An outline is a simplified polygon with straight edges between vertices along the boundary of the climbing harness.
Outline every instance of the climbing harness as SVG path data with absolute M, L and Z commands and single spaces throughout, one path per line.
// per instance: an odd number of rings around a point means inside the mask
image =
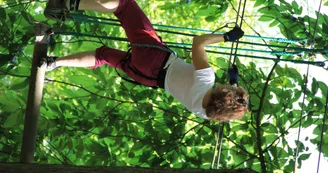
M 152 69 L 155 70 L 159 70 L 157 77 L 150 77 L 145 75 L 141 72 L 138 70 L 134 68 L 129 65 L 128 61 L 130 61 L 132 57 L 130 51 L 131 53 L 132 48 L 129 49 L 125 57 L 125 58 L 118 62 L 115 66 L 115 70 L 118 75 L 124 80 L 133 84 L 140 85 L 144 85 L 136 81 L 128 79 L 120 75 L 120 74 L 117 70 L 117 66 L 120 64 L 122 67 L 126 65 L 134 74 L 148 80 L 156 81 L 157 82 L 157 86 L 149 86 L 153 88 L 153 89 L 157 89 L 159 87 L 164 89 L 164 82 L 166 74 L 166 69 L 164 69 L 164 67 L 167 62 L 169 58 L 169 57 L 172 53 L 175 54 L 175 52 L 169 48 L 165 46 L 156 45 L 146 44 L 140 44 L 134 43 L 129 45 L 132 47 L 140 47 L 153 48 L 158 49 L 164 51 L 168 53 L 165 58 L 160 69 Z

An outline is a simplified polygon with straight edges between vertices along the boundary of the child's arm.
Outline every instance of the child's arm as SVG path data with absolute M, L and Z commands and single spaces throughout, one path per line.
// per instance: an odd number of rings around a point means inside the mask
M 210 67 L 208 63 L 208 58 L 206 54 L 205 47 L 206 46 L 210 44 L 226 41 L 235 41 L 241 38 L 244 34 L 244 33 L 239 27 L 235 27 L 230 31 L 224 34 L 207 34 L 199 36 L 195 36 L 193 39 L 192 50 L 192 56 L 193 64 L 196 70 L 202 69 Z
M 206 54 L 205 47 L 206 46 L 213 43 L 223 42 L 224 40 L 224 35 L 212 34 L 207 34 L 205 35 L 197 36 L 193 38 L 192 51 L 192 58 L 193 64 L 196 70 L 202 69 L 210 67 L 208 63 L 208 58 Z

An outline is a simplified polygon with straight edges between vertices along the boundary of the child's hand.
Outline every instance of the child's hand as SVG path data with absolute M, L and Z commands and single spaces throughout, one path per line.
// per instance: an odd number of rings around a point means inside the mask
M 241 38 L 242 36 L 243 38 L 244 33 L 245 32 L 240 29 L 242 28 L 240 28 L 236 26 L 237 27 L 232 28 L 234 29 L 224 34 L 225 43 L 227 41 L 235 41 Z

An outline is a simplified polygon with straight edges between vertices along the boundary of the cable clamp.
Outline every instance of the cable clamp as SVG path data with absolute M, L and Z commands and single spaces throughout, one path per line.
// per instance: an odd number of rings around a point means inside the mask
M 328 65 L 327 64 L 328 60 L 324 61 L 322 63 L 322 68 L 326 70 L 328 70 Z

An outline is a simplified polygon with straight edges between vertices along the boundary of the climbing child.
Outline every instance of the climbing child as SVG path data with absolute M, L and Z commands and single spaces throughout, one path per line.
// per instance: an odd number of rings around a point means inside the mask
M 89 10 L 106 13 L 113 12 L 120 22 L 126 33 L 128 39 L 132 46 L 131 52 L 127 52 L 103 46 L 95 50 L 70 55 L 65 57 L 49 59 L 47 65 L 49 70 L 62 66 L 73 67 L 91 67 L 96 68 L 105 64 L 120 69 L 135 81 L 147 86 L 163 88 L 177 100 L 181 102 L 187 109 L 195 113 L 198 117 L 211 120 L 226 121 L 241 118 L 247 111 L 247 94 L 243 88 L 236 86 L 231 86 L 218 84 L 214 87 L 215 76 L 213 71 L 208 62 L 208 58 L 204 47 L 210 44 L 221 42 L 234 41 L 242 37 L 244 33 L 240 28 L 236 27 L 232 30 L 224 34 L 208 34 L 194 37 L 192 47 L 192 64 L 188 64 L 171 52 L 157 35 L 152 25 L 147 17 L 134 0 L 49 0 L 44 13 L 49 19 L 59 20 L 63 21 L 66 20 L 66 14 L 73 10 Z

